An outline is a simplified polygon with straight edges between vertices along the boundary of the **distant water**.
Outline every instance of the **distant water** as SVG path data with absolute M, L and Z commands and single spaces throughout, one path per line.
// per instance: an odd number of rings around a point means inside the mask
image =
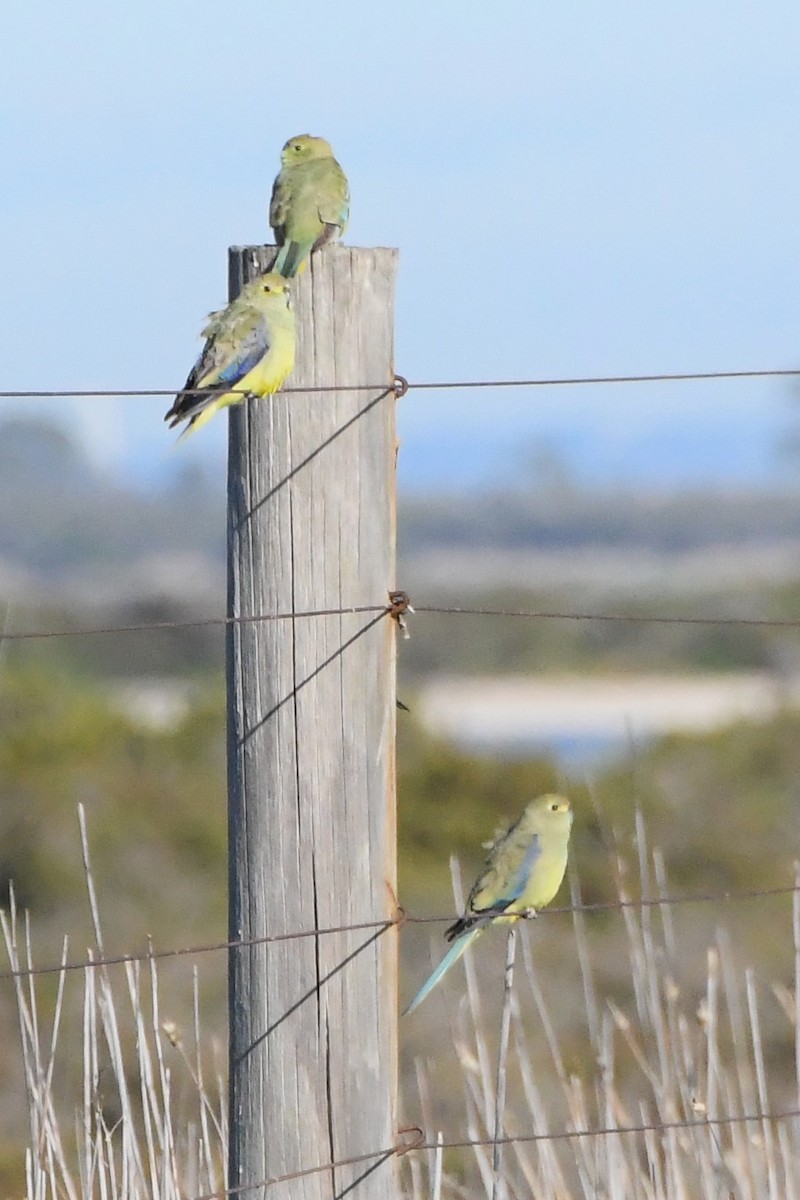
M 546 675 L 478 677 L 431 676 L 420 689 L 416 710 L 427 727 L 465 748 L 501 758 L 518 758 L 544 754 L 557 760 L 567 770 L 593 770 L 616 760 L 629 760 L 666 734 L 702 735 L 740 721 L 764 721 L 789 704 L 800 704 L 800 678 L 778 678 L 766 672 L 751 671 L 734 673 L 694 675 L 625 674 L 616 676 Z
M 604 733 L 581 733 L 565 731 L 544 737 L 510 740 L 501 742 L 455 736 L 454 740 L 462 749 L 506 760 L 514 760 L 541 757 L 554 760 L 568 772 L 595 771 L 610 766 L 616 761 L 628 759 L 638 751 L 646 748 L 656 737 L 637 736 L 634 740 L 615 731 Z

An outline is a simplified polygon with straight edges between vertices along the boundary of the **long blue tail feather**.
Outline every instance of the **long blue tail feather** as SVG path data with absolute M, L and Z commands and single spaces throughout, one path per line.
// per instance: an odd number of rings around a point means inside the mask
M 401 1015 L 406 1015 L 414 1011 L 430 993 L 454 963 L 458 961 L 468 947 L 486 926 L 479 925 L 474 927 L 455 940 L 442 960 Z

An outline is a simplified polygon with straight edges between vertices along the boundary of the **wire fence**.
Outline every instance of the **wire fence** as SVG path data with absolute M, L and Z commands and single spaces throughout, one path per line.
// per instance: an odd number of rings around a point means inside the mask
M 380 919 L 246 938 L 240 938 L 159 950 L 150 945 L 147 950 L 89 957 L 78 961 L 62 961 L 41 966 L 0 971 L 0 981 L 100 968 L 138 962 L 156 961 L 252 947 L 361 931 L 386 931 L 409 924 L 450 924 L 456 919 L 453 914 L 416 916 L 399 907 L 392 919 Z M 775 887 L 717 891 L 684 895 L 631 898 L 547 907 L 536 913 L 537 918 L 569 914 L 597 914 L 696 904 L 740 902 L 759 899 L 791 896 L 800 892 L 800 883 Z
M 529 388 L 588 385 L 800 377 L 800 368 L 767 368 L 757 369 L 676 372 L 487 380 L 414 381 L 397 374 L 388 384 L 328 386 L 283 389 L 286 393 L 307 394 L 342 392 L 379 393 L 377 399 L 404 396 L 408 391 L 499 388 Z M 621 623 L 657 625 L 791 629 L 800 629 L 800 618 L 756 617 L 721 615 L 687 615 L 512 609 L 505 608 L 428 605 L 422 604 L 411 609 L 417 613 L 462 616 L 480 616 L 532 620 Z M 171 630 L 226 627 L 231 625 L 385 612 L 392 614 L 392 607 L 366 603 L 359 605 L 257 615 L 193 618 L 108 625 L 87 628 L 49 629 L 2 633 L 4 641 L 20 641 L 115 635 Z M 0 391 L 0 398 L 114 398 L 172 396 L 176 391 L 172 389 L 96 389 L 10 390 Z M 236 394 L 237 389 L 225 389 L 228 394 Z M 351 420 L 364 415 L 365 409 Z
M 639 625 L 710 626 L 774 629 L 800 629 L 800 618 L 740 617 L 716 615 L 700 616 L 655 614 L 513 609 L 413 604 L 407 611 L 418 614 L 525 619 L 535 621 L 601 622 Z M 208 628 L 359 614 L 374 614 L 397 615 L 392 605 L 365 604 L 365 605 L 251 615 L 168 620 L 72 629 L 40 630 L 0 633 L 0 641 L 26 641 L 151 632 L 155 631 Z
M 197 629 L 364 614 L 382 614 L 397 618 L 409 612 L 416 614 L 520 619 L 534 621 L 602 622 L 649 625 L 746 627 L 770 629 L 800 629 L 800 619 L 719 615 L 672 615 L 652 613 L 598 612 L 421 604 L 412 605 L 405 592 L 392 593 L 389 604 L 367 604 L 241 616 L 191 618 L 62 629 L 41 629 L 0 633 L 0 640 L 10 642 L 141 633 L 169 630 Z M 800 377 L 800 369 L 770 368 L 766 369 L 458 381 L 410 381 L 398 374 L 390 385 L 364 385 L 283 389 L 288 392 L 307 393 L 342 391 L 374 392 L 380 389 L 380 398 L 413 390 L 507 388 L 763 378 Z M 249 940 L 228 941 L 159 951 L 150 947 L 147 952 L 123 954 L 18 971 L 0 971 L 0 980 L 20 975 L 35 975 L 224 950 L 243 946 L 358 930 L 386 928 L 402 923 L 448 921 L 453 917 L 415 917 L 404 914 L 396 921 L 365 922 L 322 929 L 300 931 Z M 647 900 L 604 902 L 599 904 L 551 908 L 550 912 L 596 911 L 615 909 L 741 899 L 792 893 L 794 886 L 741 892 L 720 892 L 699 896 L 665 897 Z M 43 390 L 0 391 L 0 398 L 136 397 L 173 395 L 175 389 Z
M 464 1149 L 562 1141 L 678 1131 L 712 1129 L 741 1124 L 774 1122 L 800 1118 L 800 1108 L 777 1111 L 647 1123 L 566 1130 L 552 1133 L 531 1133 L 489 1138 L 471 1138 L 430 1141 L 425 1139 L 423 1131 L 415 1127 L 399 1130 L 400 1137 L 416 1133 L 415 1139 L 374 1151 L 332 1161 L 300 1170 L 197 1196 L 192 1200 L 216 1200 L 262 1188 L 267 1188 L 340 1168 L 374 1162 L 378 1164 L 393 1157 L 401 1157 L 411 1152 L 450 1149 Z
M 596 385 L 617 385 L 645 383 L 800 377 L 800 368 L 746 369 L 555 377 L 537 377 L 516 379 L 419 381 L 410 380 L 398 374 L 389 383 L 302 387 L 289 386 L 281 389 L 285 394 L 312 394 L 340 392 L 374 392 L 384 390 L 395 395 L 404 395 L 407 391 L 468 390 L 488 388 L 533 388 Z M 172 388 L 162 389 L 145 388 L 133 389 L 54 389 L 0 390 L 0 399 L 73 398 L 131 398 L 172 396 L 179 390 L 186 395 L 208 393 L 208 388 Z M 244 398 L 251 393 L 234 388 L 224 388 L 225 394 L 241 394 Z
M 800 629 L 800 619 L 719 615 L 684 615 L 414 604 L 400 592 L 386 603 L 235 616 L 156 621 L 82 628 L 3 632 L 0 639 L 9 642 L 154 632 L 161 630 L 221 628 L 236 624 L 317 619 L 362 614 L 385 615 L 402 621 L 407 613 L 539 621 L 611 622 L 632 624 L 749 627 L 769 629 Z M 380 1165 L 383 1161 L 419 1151 L 501 1146 L 522 1143 L 551 1142 L 713 1128 L 731 1125 L 785 1121 L 800 1118 L 800 1108 L 627 1125 L 562 1129 L 554 1132 L 532 1132 L 503 1136 L 428 1140 L 417 1127 L 400 1130 L 394 1145 L 194 1197 L 194 1200 L 216 1200 L 359 1164 Z M 399 908 L 391 919 L 359 922 L 159 950 L 151 944 L 143 951 L 107 955 L 0 971 L 0 981 L 192 956 L 301 939 L 325 937 L 366 930 L 382 933 L 409 924 L 451 923 L 453 916 L 415 916 Z M 399 375 L 389 384 L 284 389 L 288 393 L 375 392 L 398 397 L 412 391 L 497 388 L 531 388 L 800 377 L 800 369 L 768 369 L 462 381 L 410 381 Z M 797 895 L 800 883 L 782 886 L 681 895 L 664 895 L 550 907 L 540 915 L 593 914 L 707 903 L 729 903 Z M 173 389 L 48 390 L 0 391 L 0 399 L 154 397 L 175 395 Z

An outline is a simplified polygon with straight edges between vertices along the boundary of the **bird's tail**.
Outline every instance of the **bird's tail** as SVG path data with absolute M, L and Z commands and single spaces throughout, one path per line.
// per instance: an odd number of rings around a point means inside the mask
M 430 993 L 454 963 L 458 961 L 468 947 L 483 930 L 484 926 L 475 926 L 455 941 L 442 960 L 404 1011 L 402 1015 L 408 1014 L 414 1011 Z
M 169 423 L 168 428 L 173 429 L 183 421 L 188 421 L 187 426 L 181 431 L 179 441 L 208 422 L 217 410 L 225 404 L 233 402 L 234 396 L 227 400 L 225 389 L 210 389 L 206 392 L 200 393 L 191 391 L 179 393 L 170 409 L 163 419 Z
M 310 249 L 301 243 L 287 240 L 281 247 L 271 270 L 286 278 L 292 278 L 302 271 Z

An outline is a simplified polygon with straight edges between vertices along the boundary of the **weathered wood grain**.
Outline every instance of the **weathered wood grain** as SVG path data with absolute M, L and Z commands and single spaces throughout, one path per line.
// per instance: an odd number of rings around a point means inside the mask
M 230 625 L 227 648 L 230 938 L 250 939 L 391 918 L 395 903 L 394 624 L 390 618 L 364 613 Z M 366 391 L 287 393 L 230 409 L 228 533 L 228 612 L 233 618 L 384 603 L 395 584 L 395 400 L 392 394 L 395 251 L 331 246 L 318 253 L 293 289 L 298 331 L 298 361 L 287 387 L 369 385 Z M 231 1189 L 394 1145 L 396 1125 L 396 929 L 329 934 L 231 950 L 229 968 L 230 1030 L 230 1185 Z M 396 1194 L 396 1158 L 317 1173 L 268 1188 L 269 1200 L 338 1198 L 389 1200 Z M 230 253 L 230 294 L 273 261 L 273 248 L 233 248 Z

